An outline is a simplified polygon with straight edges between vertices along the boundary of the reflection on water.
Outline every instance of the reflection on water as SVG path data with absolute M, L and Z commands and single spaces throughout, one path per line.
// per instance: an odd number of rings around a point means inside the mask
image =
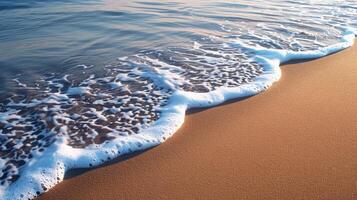
M 99 67 L 106 65 L 118 57 L 132 54 L 140 50 L 147 49 L 163 48 L 168 46 L 185 45 L 190 44 L 196 37 L 213 36 L 222 36 L 222 31 L 230 31 L 234 34 L 244 35 L 250 37 L 249 31 L 260 36 L 260 31 L 275 31 L 276 36 L 270 39 L 279 39 L 280 34 L 289 35 L 300 31 L 306 35 L 310 34 L 314 35 L 318 32 L 335 35 L 334 30 L 328 28 L 334 23 L 345 23 L 343 19 L 333 18 L 338 9 L 323 4 L 310 6 L 301 2 L 305 1 L 285 1 L 292 6 L 280 7 L 282 1 L 270 1 L 269 5 L 264 1 L 193 1 L 138 1 L 104 0 L 91 1 L 77 0 L 37 0 L 21 1 L 1 0 L 0 5 L 1 23 L 0 36 L 0 47 L 1 51 L 0 64 L 2 71 L 0 78 L 1 91 L 10 89 L 15 84 L 9 80 L 18 74 L 26 74 L 26 78 L 37 79 L 38 73 L 51 72 L 64 72 L 79 64 L 93 65 Z M 355 12 L 352 2 L 343 1 L 347 6 L 338 5 L 342 9 L 350 9 Z M 288 25 L 292 29 L 288 32 L 284 30 Z M 272 24 L 267 28 L 262 22 Z M 314 6 L 321 8 L 317 10 Z

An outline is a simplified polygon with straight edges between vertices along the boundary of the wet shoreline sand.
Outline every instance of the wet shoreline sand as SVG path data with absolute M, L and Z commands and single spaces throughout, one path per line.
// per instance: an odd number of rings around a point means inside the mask
M 181 129 L 165 143 L 127 160 L 95 169 L 67 179 L 37 199 L 43 200 L 50 199 L 195 199 L 357 199 L 357 122 L 356 118 L 357 108 L 357 45 L 351 48 L 317 60 L 282 66 L 282 79 L 272 86 L 268 91 L 240 101 L 192 113 L 186 116 L 185 123 Z

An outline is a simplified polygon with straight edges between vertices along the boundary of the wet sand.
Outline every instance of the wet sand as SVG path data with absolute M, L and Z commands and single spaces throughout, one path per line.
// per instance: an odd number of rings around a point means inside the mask
M 282 66 L 282 79 L 266 92 L 244 100 L 189 114 L 183 127 L 165 143 L 130 159 L 114 164 L 96 169 L 68 179 L 64 181 L 37 199 L 43 200 L 52 199 L 74 200 L 85 199 L 115 200 L 126 199 L 293 199 L 357 199 L 357 46 L 321 59 Z

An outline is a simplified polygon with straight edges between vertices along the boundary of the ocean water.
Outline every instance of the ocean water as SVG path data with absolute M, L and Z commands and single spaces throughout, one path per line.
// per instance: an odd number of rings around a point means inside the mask
M 76 168 L 90 168 L 122 155 L 158 145 L 174 134 L 184 122 L 185 112 L 190 108 L 215 106 L 232 99 L 254 95 L 269 88 L 281 76 L 280 64 L 290 60 L 317 58 L 342 50 L 352 45 L 357 31 L 357 1 L 311 0 L 276 0 L 268 1 L 256 0 L 226 1 L 212 0 L 170 1 L 148 0 L 129 1 L 113 0 L 0 0 L 0 199 L 32 199 L 51 188 L 63 179 L 66 171 Z

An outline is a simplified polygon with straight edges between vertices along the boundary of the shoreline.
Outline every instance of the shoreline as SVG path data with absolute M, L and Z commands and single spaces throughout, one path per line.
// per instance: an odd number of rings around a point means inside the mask
M 164 143 L 132 158 L 110 165 L 106 165 L 67 179 L 36 199 L 240 199 L 353 199 L 357 197 L 357 122 L 353 119 L 357 110 L 357 79 L 355 75 L 357 71 L 357 44 L 353 47 L 326 57 L 302 63 L 283 65 L 281 79 L 265 92 L 239 101 L 199 111 L 192 112 L 186 116 L 184 125 L 174 136 Z

